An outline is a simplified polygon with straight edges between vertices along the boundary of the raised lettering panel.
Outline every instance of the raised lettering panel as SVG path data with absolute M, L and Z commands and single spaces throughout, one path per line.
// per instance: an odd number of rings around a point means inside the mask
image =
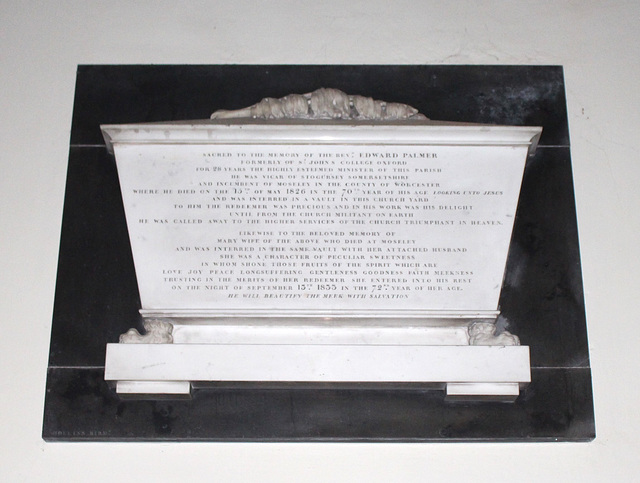
M 355 144 L 194 144 L 160 145 L 128 144 L 115 146 L 143 309 L 153 311 L 198 311 L 222 315 L 415 316 L 442 315 L 467 315 L 496 310 L 524 164 L 528 146 L 447 146 Z

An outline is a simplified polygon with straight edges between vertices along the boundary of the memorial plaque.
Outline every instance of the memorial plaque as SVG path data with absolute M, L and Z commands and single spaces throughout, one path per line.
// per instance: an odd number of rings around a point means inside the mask
M 497 315 L 498 302 L 524 165 L 531 142 L 540 130 L 517 128 L 457 127 L 425 124 L 400 126 L 228 124 L 216 123 L 194 124 L 190 129 L 172 133 L 173 125 L 147 127 L 147 137 L 170 130 L 174 143 L 138 143 L 140 127 L 104 128 L 115 147 L 144 314 L 187 316 L 191 314 L 254 316 L 412 317 L 447 316 L 477 317 Z
M 42 436 L 48 440 L 141 441 L 584 441 L 594 437 L 593 410 L 562 69 L 554 66 L 79 66 L 76 91 Z M 338 86 L 344 91 L 315 90 L 321 86 Z M 308 117 L 310 111 L 323 113 L 324 119 Z
M 520 386 L 529 382 L 527 347 L 520 347 L 516 335 L 497 332 L 498 304 L 526 157 L 534 151 L 542 128 L 476 125 L 432 122 L 409 106 L 350 95 L 334 89 L 322 89 L 306 94 L 266 100 L 246 109 L 214 112 L 211 120 L 180 123 L 102 126 L 108 148 L 115 153 L 147 334 L 129 331 L 119 342 L 174 344 L 170 347 L 144 348 L 109 345 L 105 376 L 117 382 L 118 393 L 190 393 L 192 381 L 228 381 L 417 382 L 440 384 L 451 398 L 514 399 Z M 233 344 L 221 347 L 221 328 L 236 335 Z M 510 346 L 499 359 L 489 346 Z M 414 348 L 413 328 L 419 328 L 421 342 Z M 267 326 L 264 338 L 254 334 L 256 326 Z M 370 361 L 394 360 L 392 368 L 375 363 Z M 472 376 L 468 368 L 486 367 Z

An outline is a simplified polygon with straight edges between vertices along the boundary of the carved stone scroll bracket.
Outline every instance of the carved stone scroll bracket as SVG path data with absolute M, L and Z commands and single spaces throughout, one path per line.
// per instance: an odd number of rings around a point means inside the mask
M 505 330 L 499 334 L 496 334 L 496 326 L 494 323 L 486 322 L 476 322 L 468 328 L 469 338 L 469 345 L 480 346 L 480 345 L 489 346 L 516 346 L 520 345 L 520 341 L 518 337 Z
M 130 329 L 125 333 L 120 335 L 119 342 L 125 344 L 169 344 L 173 342 L 172 332 L 174 326 L 170 323 L 162 320 L 154 319 L 144 320 L 143 326 L 146 332 L 145 334 L 141 334 L 134 328 Z
M 246 118 L 261 119 L 338 119 L 368 121 L 423 120 L 429 119 L 416 109 L 405 104 L 375 100 L 369 97 L 357 95 L 349 95 L 337 89 L 329 88 L 321 88 L 310 93 L 304 94 L 292 94 L 279 98 L 265 98 L 252 106 L 236 110 L 218 110 L 211 115 L 211 119 L 242 119 Z

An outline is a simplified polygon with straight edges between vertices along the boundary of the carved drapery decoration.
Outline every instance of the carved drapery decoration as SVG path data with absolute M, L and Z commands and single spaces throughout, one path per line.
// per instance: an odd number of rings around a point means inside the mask
M 375 100 L 369 97 L 357 95 L 349 95 L 337 89 L 327 88 L 322 88 L 310 93 L 304 94 L 292 94 L 279 98 L 265 98 L 252 106 L 236 110 L 218 110 L 211 115 L 211 119 L 241 119 L 245 118 L 262 119 L 336 119 L 378 121 L 409 120 L 427 120 L 428 118 L 412 107 L 405 104 Z

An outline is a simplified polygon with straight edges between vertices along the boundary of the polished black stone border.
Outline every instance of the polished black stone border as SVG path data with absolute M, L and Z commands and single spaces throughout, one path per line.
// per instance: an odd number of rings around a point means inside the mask
M 43 435 L 46 440 L 83 440 L 374 441 L 584 441 L 595 437 L 587 338 L 562 68 L 552 66 L 79 66 L 78 71 L 52 332 Z M 434 119 L 517 125 L 541 125 L 545 129 L 537 153 L 527 161 L 500 306 L 510 328 L 531 350 L 533 382 L 513 404 L 445 404 L 442 393 L 420 389 L 364 388 L 213 388 L 197 391 L 192 401 L 121 401 L 103 380 L 105 345 L 132 326 L 139 326 L 139 298 L 114 160 L 105 151 L 99 124 L 161 121 L 205 118 L 217 108 L 239 108 L 265 97 L 310 91 L 322 86 L 334 86 L 345 91 L 411 104 Z

